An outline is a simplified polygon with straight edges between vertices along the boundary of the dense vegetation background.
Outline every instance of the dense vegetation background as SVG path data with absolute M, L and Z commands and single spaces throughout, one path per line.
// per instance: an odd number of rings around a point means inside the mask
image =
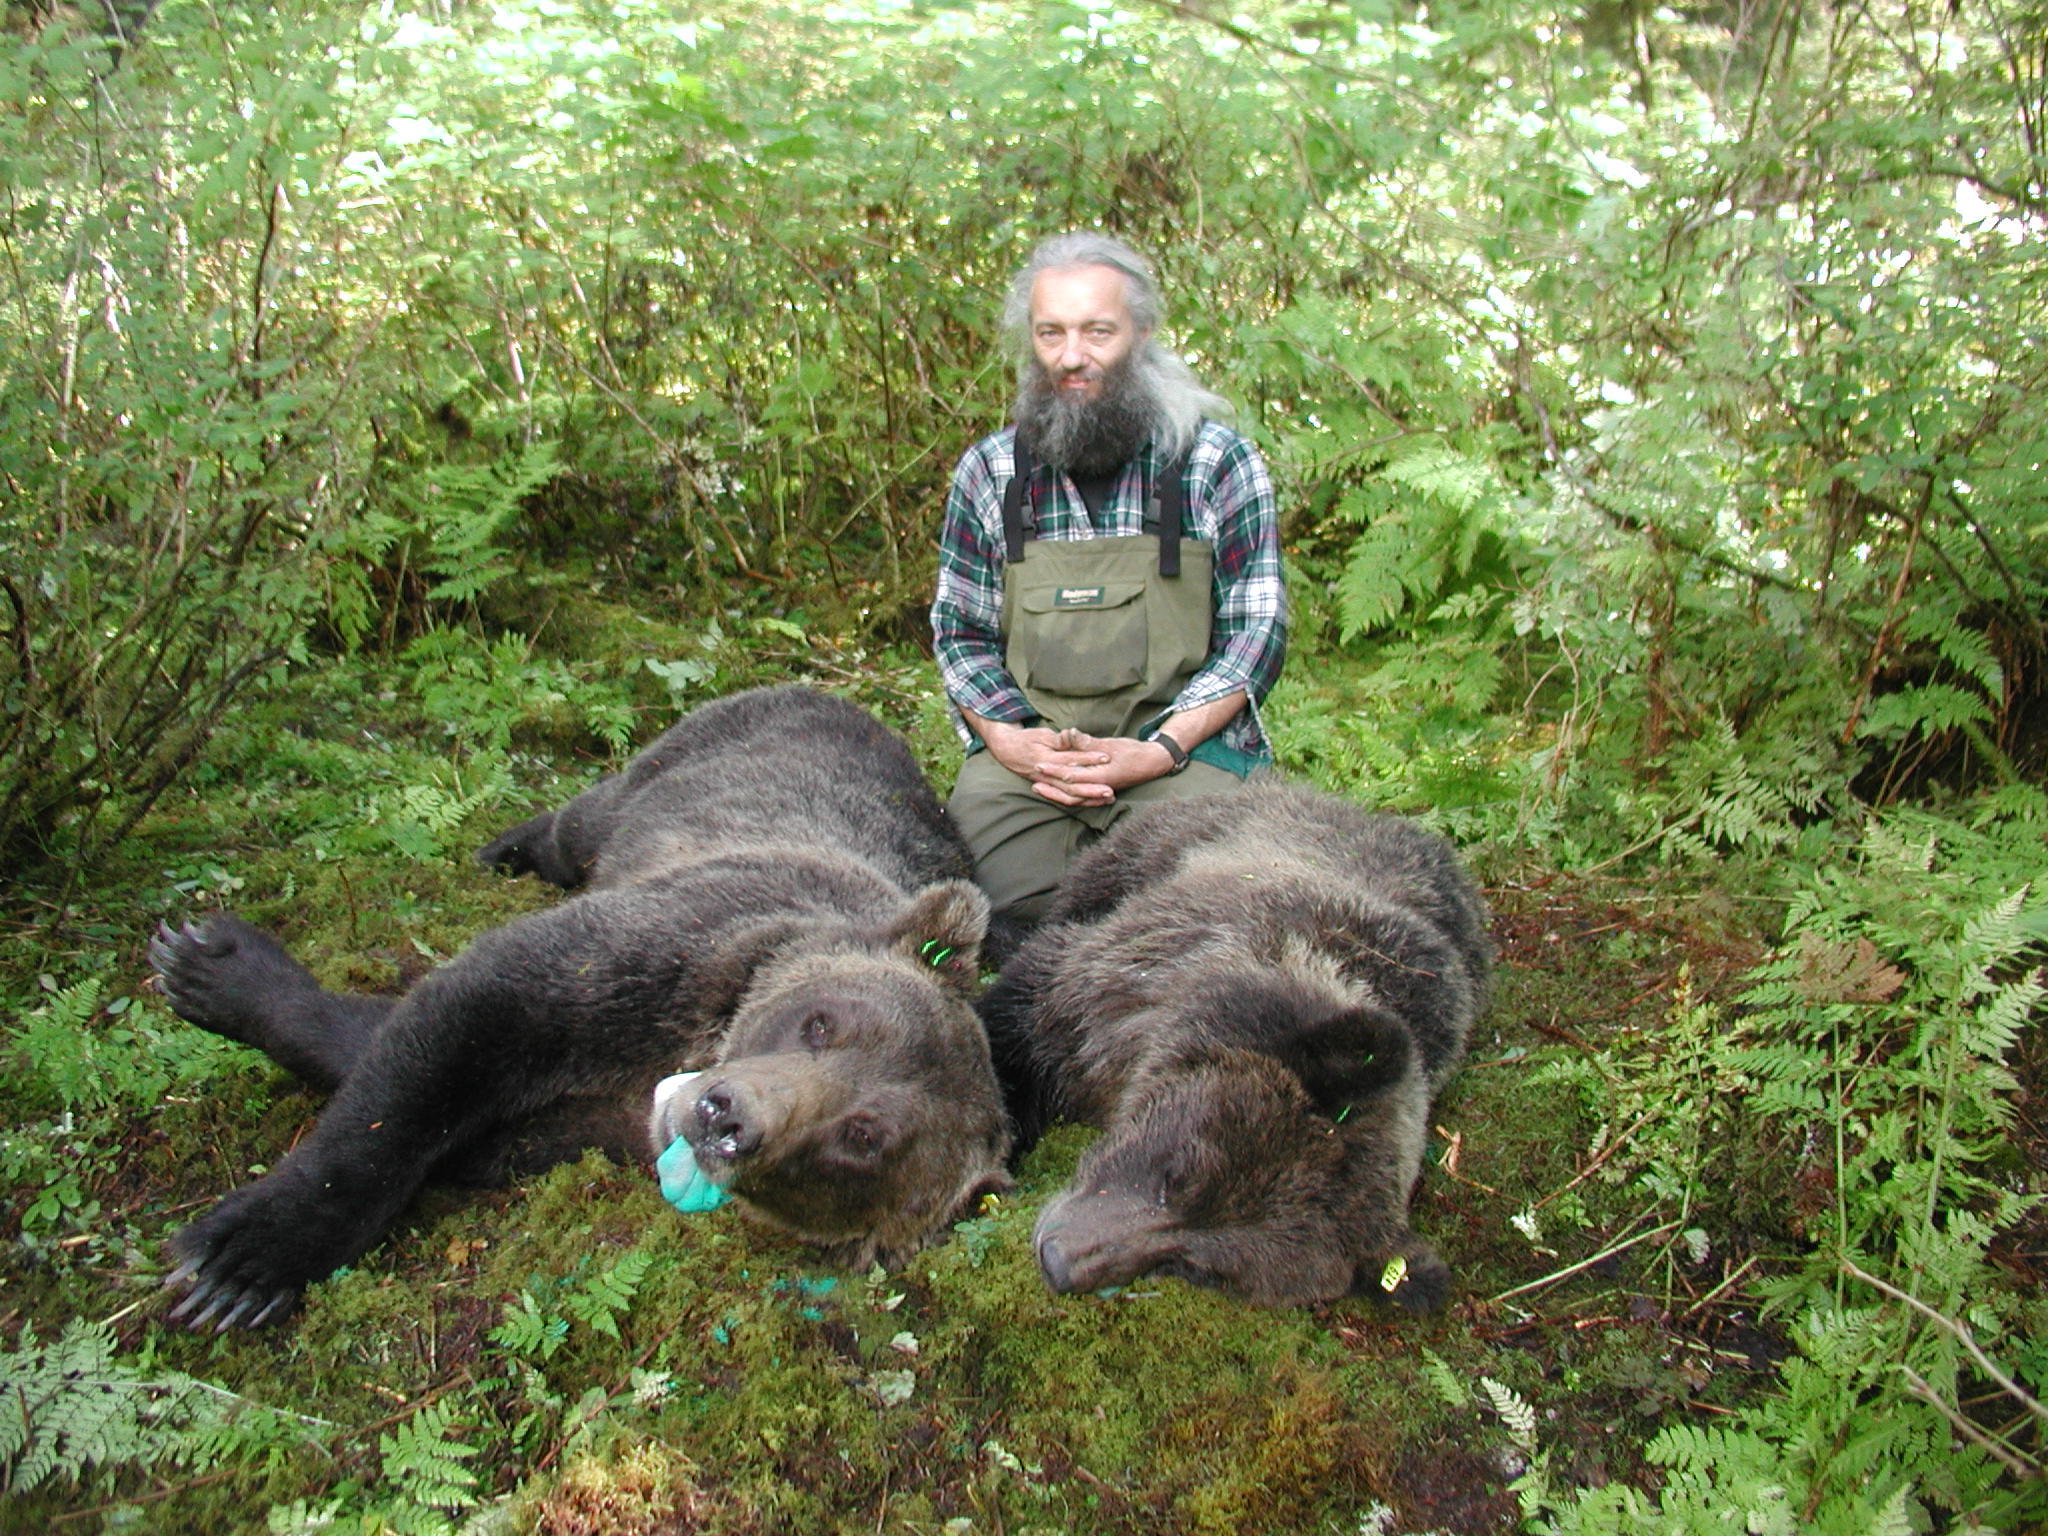
M 1532 4 L 1532 0 L 768 5 L 662 0 L 77 6 L 9 0 L 0 41 L 0 868 L 6 868 L 5 1395 L 8 1528 L 333 1530 L 1076 1529 L 2024 1530 L 2047 1518 L 2040 1402 L 2048 1374 L 2040 964 L 2047 744 L 2048 11 L 2036 0 Z M 911 733 L 936 774 L 951 760 L 920 637 L 938 502 L 953 456 L 1003 413 L 991 325 L 1001 283 L 1037 235 L 1097 223 L 1155 252 L 1176 305 L 1173 337 L 1240 408 L 1284 486 L 1297 652 L 1272 714 L 1286 767 L 1455 834 L 1488 876 L 1510 962 L 1494 1044 L 1445 1109 L 1446 1160 L 1425 1200 L 1473 1298 L 1440 1325 L 1403 1331 L 1360 1304 L 1274 1321 L 1177 1289 L 1133 1307 L 1052 1305 L 1029 1272 L 1029 1205 L 1073 1147 L 1026 1171 L 1024 1210 L 993 1213 L 906 1281 L 812 1278 L 797 1251 L 736 1226 L 693 1244 L 630 1176 L 586 1166 L 477 1212 L 454 1205 L 316 1299 L 283 1341 L 195 1343 L 148 1321 L 161 1237 L 312 1112 L 243 1056 L 197 1039 L 140 987 L 147 924 L 228 903 L 284 929 L 335 983 L 391 986 L 535 897 L 463 869 L 464 849 L 717 689 L 793 675 L 853 693 Z

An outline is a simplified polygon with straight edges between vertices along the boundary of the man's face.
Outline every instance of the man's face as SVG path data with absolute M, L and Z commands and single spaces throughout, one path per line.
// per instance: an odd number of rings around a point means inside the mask
M 1126 297 L 1126 277 L 1111 267 L 1092 265 L 1044 271 L 1034 281 L 1031 305 L 1031 332 L 1035 353 L 1049 386 L 1059 393 L 1069 392 L 1090 402 L 1101 395 L 1104 376 L 1128 358 L 1140 338 L 1132 321 Z

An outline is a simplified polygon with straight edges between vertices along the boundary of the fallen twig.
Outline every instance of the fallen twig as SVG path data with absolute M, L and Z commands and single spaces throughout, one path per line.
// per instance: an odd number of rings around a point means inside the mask
M 1968 1327 L 1952 1320 L 1913 1296 L 1866 1272 L 1852 1262 L 1844 1259 L 1841 1266 L 1845 1273 L 1904 1303 L 1958 1340 L 1976 1361 L 1981 1369 L 2035 1418 L 2048 1420 L 2048 1409 L 1993 1363 L 1980 1347 Z M 2038 1476 L 2042 1464 L 2033 1461 Z
M 2044 1475 L 2043 1464 L 2013 1447 L 2005 1445 L 1984 1431 L 1956 1409 L 1947 1404 L 1925 1379 L 1909 1367 L 1900 1364 L 1899 1369 L 1905 1378 L 1912 1393 L 1940 1412 L 1956 1432 L 1994 1457 L 2021 1479 L 2038 1479 Z
M 1757 1263 L 1757 1255 L 1752 1255 L 1714 1288 L 1687 1308 L 1681 1317 L 1690 1317 L 1696 1312 L 1708 1306 L 1729 1289 L 1750 1269 Z
M 1448 1132 L 1441 1126 L 1437 1126 L 1434 1131 L 1450 1144 L 1438 1166 L 1440 1170 L 1455 1181 L 1489 1194 L 1498 1196 L 1502 1192 L 1480 1181 L 1463 1176 L 1456 1170 L 1462 1147 L 1462 1132 Z
M 1494 1304 L 1537 1290 L 1581 1272 L 1604 1260 L 1650 1239 L 1676 1230 L 1680 1222 L 1673 1220 L 1616 1243 L 1589 1257 L 1541 1277 L 1488 1298 L 1489 1304 Z
M 1612 1157 L 1656 1112 L 1654 1108 L 1645 1112 L 1623 1132 L 1614 1138 L 1572 1179 L 1553 1193 L 1534 1203 L 1531 1210 L 1539 1210 L 1586 1180 Z

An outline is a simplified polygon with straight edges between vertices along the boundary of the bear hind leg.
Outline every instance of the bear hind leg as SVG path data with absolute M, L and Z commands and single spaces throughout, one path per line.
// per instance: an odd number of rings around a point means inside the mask
M 332 1093 L 347 1076 L 373 1033 L 395 1005 L 396 999 L 328 993 L 274 938 L 236 917 L 224 915 L 209 919 L 203 927 L 160 925 L 148 948 L 166 1000 L 179 1016 L 203 1029 L 260 1049 L 314 1088 Z

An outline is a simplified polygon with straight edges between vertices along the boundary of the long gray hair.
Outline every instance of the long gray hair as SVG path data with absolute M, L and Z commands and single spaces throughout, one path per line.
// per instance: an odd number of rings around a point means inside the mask
M 1043 272 L 1090 266 L 1110 267 L 1125 277 L 1125 297 L 1138 338 L 1129 362 L 1136 380 L 1151 398 L 1157 411 L 1152 433 L 1167 458 L 1175 457 L 1191 444 L 1204 417 L 1228 422 L 1234 412 L 1228 402 L 1202 385 L 1186 362 L 1159 342 L 1156 333 L 1165 320 L 1165 305 L 1150 262 L 1125 242 L 1100 231 L 1075 231 L 1041 240 L 1010 285 L 1002 315 L 1003 344 L 1015 363 L 1019 391 L 1027 389 L 1040 371 L 1030 334 L 1032 291 Z

